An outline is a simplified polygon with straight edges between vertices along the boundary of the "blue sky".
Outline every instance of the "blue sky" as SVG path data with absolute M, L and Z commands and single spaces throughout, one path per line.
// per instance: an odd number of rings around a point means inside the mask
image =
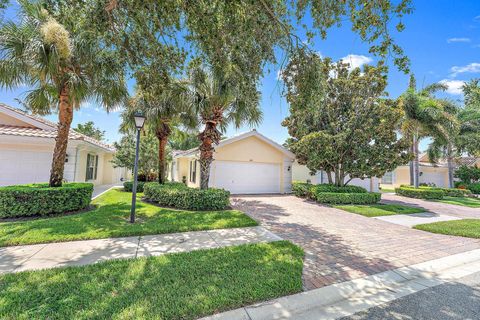
M 401 33 L 395 33 L 395 39 L 403 48 L 411 60 L 411 70 L 416 75 L 418 87 L 442 80 L 449 85 L 449 95 L 454 99 L 462 100 L 460 89 L 463 81 L 480 76 L 480 1 L 476 0 L 455 1 L 451 0 L 414 0 L 414 13 L 402 19 L 407 28 Z M 278 66 L 268 66 L 260 87 L 262 94 L 261 107 L 264 113 L 263 123 L 256 130 L 282 144 L 288 136 L 288 131 L 279 124 L 288 113 L 288 105 L 281 95 L 282 84 L 277 79 Z M 344 58 L 353 64 L 358 65 L 371 62 L 375 63 L 377 59 L 368 53 L 368 45 L 362 43 L 358 37 L 345 25 L 344 27 L 331 29 L 325 42 L 315 38 L 313 48 L 324 56 L 330 57 L 336 60 Z M 118 127 L 120 123 L 119 112 L 107 113 L 93 103 L 86 103 L 81 110 L 75 113 L 73 125 L 93 120 L 97 126 L 106 131 L 106 138 L 110 143 L 119 139 Z M 396 97 L 404 91 L 408 83 L 408 76 L 399 71 L 392 65 L 391 61 L 387 61 L 390 66 L 388 92 L 391 97 Z M 17 88 L 16 90 L 0 91 L 0 102 L 19 107 L 17 98 L 22 99 L 22 94 L 29 88 Z M 225 135 L 229 136 L 251 129 L 244 127 L 237 130 L 230 127 Z M 6 14 L 6 19 L 14 15 L 14 9 L 9 9 Z M 56 122 L 56 115 L 50 115 L 48 119 Z M 422 148 L 427 144 L 424 140 Z M 134 86 L 131 80 L 129 86 Z

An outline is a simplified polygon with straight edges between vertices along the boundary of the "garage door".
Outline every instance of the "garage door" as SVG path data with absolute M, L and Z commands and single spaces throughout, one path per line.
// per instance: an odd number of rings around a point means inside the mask
M 272 164 L 248 162 L 213 161 L 210 177 L 210 186 L 218 188 L 223 188 L 229 191 L 233 194 L 246 194 L 269 193 L 280 193 L 280 164 Z
M 51 152 L 38 152 L 14 150 L 2 150 L 0 153 L 0 186 L 41 182 L 48 182 L 49 177 L 51 160 L 52 156 Z
M 428 183 L 433 184 L 438 187 L 446 187 L 445 182 L 445 176 L 444 174 L 440 172 L 435 171 L 433 172 L 423 172 L 420 177 L 419 180 L 420 183 Z

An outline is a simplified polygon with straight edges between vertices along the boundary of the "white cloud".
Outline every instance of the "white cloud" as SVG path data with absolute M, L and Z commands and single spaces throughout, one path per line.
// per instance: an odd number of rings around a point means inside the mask
M 447 39 L 447 43 L 456 43 L 461 42 L 465 43 L 467 42 L 471 42 L 471 39 L 470 38 L 462 37 L 453 37 L 455 38 L 451 38 Z
M 480 63 L 471 63 L 465 66 L 454 66 L 451 68 L 452 76 L 455 76 L 461 73 L 480 73 Z
M 462 88 L 465 82 L 460 80 L 450 80 L 444 79 L 439 82 L 448 86 L 448 87 L 446 91 L 447 92 L 453 95 L 459 95 L 463 94 Z
M 373 61 L 373 59 L 369 57 L 362 55 L 349 54 L 341 59 L 344 63 L 349 63 L 350 65 L 349 69 L 352 70 L 365 64 L 367 64 Z
M 473 18 L 475 19 L 472 20 L 479 21 L 480 21 L 480 15 L 479 15 Z

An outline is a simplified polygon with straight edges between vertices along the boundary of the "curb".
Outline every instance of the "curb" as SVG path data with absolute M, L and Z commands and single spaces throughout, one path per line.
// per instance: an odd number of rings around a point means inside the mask
M 402 297 L 408 295 L 470 275 L 480 270 L 480 249 L 470 251 L 384 272 L 358 279 L 336 284 L 305 292 L 268 301 L 204 318 L 201 320 L 255 320 L 288 319 L 334 319 L 351 315 L 360 311 L 389 302 Z

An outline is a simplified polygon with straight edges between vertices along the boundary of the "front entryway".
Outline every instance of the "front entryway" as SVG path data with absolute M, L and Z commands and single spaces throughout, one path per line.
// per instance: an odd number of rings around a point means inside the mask
M 279 164 L 251 162 L 221 161 L 213 161 L 210 174 L 210 186 L 212 187 L 225 189 L 229 191 L 233 194 L 253 194 L 280 193 L 281 175 L 281 168 Z

